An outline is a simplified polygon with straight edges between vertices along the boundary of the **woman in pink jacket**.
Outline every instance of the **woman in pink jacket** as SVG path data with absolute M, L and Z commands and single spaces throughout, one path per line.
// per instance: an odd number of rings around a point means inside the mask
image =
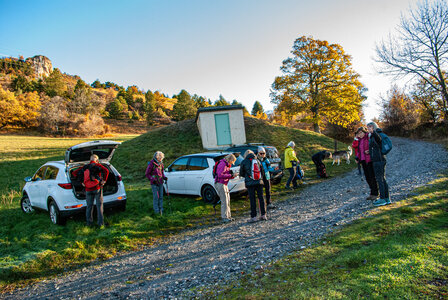
M 231 217 L 230 202 L 230 195 L 228 187 L 228 183 L 230 179 L 235 178 L 230 169 L 235 162 L 236 158 L 233 154 L 229 154 L 223 159 L 219 162 L 216 168 L 215 187 L 220 199 L 221 203 L 221 215 L 222 221 L 226 223 L 235 220 Z
M 372 200 L 372 201 L 377 199 L 379 194 L 377 180 L 376 182 L 373 166 L 369 152 L 369 138 L 367 133 L 367 129 L 364 127 L 360 127 L 356 132 L 356 136 L 358 140 L 358 158 L 363 168 L 366 180 L 370 188 L 370 194 L 367 198 L 367 200 Z

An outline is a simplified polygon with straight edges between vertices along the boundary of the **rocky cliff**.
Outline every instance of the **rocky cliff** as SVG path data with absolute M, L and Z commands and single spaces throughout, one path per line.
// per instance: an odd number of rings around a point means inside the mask
M 35 71 L 37 77 L 39 78 L 43 78 L 49 76 L 49 75 L 53 70 L 52 64 L 50 59 L 42 55 L 36 55 L 36 56 L 25 59 L 27 60 L 25 61 L 31 63 Z

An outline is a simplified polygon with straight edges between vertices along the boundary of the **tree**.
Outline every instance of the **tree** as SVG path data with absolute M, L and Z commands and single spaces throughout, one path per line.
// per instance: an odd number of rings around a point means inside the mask
M 16 97 L 13 92 L 8 91 L 4 90 L 0 87 L 0 128 L 10 125 L 27 126 L 32 126 L 36 125 L 36 121 L 41 104 L 39 96 L 36 92 L 32 92 L 21 94 Z
M 448 67 L 448 2 L 445 0 L 436 0 L 432 2 L 425 1 L 419 4 L 414 9 L 410 9 L 408 18 L 402 15 L 397 32 L 395 36 L 391 36 L 386 40 L 376 45 L 376 61 L 380 63 L 382 67 L 379 71 L 380 73 L 392 75 L 399 78 L 421 79 L 442 95 L 443 102 L 442 109 L 445 120 L 448 120 L 448 96 L 446 76 L 444 73 Z
M 13 90 L 17 92 L 19 91 L 24 92 L 28 92 L 32 90 L 32 85 L 25 76 L 19 74 L 17 77 L 12 80 L 12 86 Z
M 420 105 L 422 109 L 420 117 L 420 121 L 423 123 L 435 123 L 440 122 L 443 117 L 443 100 L 442 96 L 439 92 L 435 90 L 424 80 L 419 80 L 417 84 L 412 87 L 411 94 L 412 100 Z
M 220 94 L 218 101 L 217 99 L 214 105 L 217 106 L 225 106 L 232 105 L 221 95 Z
M 43 85 L 45 93 L 50 97 L 59 96 L 63 96 L 64 92 L 67 90 L 67 86 L 64 81 L 61 72 L 56 67 L 51 74 L 44 80 Z
M 193 101 L 194 101 L 197 108 L 207 107 L 210 106 L 210 105 L 206 98 L 202 96 L 197 96 L 199 95 L 195 94 L 192 97 Z
M 182 91 L 177 95 L 175 97 L 177 100 L 173 107 L 173 112 L 174 116 L 178 121 L 187 119 L 192 118 L 194 117 L 197 111 L 197 109 L 194 100 L 193 100 L 188 92 L 184 90 L 180 90 Z
M 154 114 L 156 110 L 155 96 L 154 95 L 150 90 L 148 90 L 145 95 L 145 100 L 144 109 L 146 116 L 146 118 L 148 125 L 152 125 L 153 123 L 154 118 Z
M 261 103 L 259 101 L 255 101 L 255 102 L 252 109 L 251 113 L 254 117 L 255 116 L 260 113 L 261 114 L 265 113 L 264 112 L 264 110 Z
M 337 44 L 330 44 L 326 41 L 315 40 L 310 37 L 303 36 L 295 40 L 292 52 L 293 56 L 284 60 L 281 69 L 284 75 L 275 78 L 271 93 L 272 102 L 278 105 L 277 111 L 281 110 L 292 116 L 306 112 L 306 117 L 303 121 L 312 123 L 316 132 L 320 132 L 320 127 L 323 120 L 339 125 L 346 126 L 352 122 L 358 120 L 362 102 L 364 98 L 362 94 L 364 88 L 358 79 L 359 75 L 352 69 L 350 56 L 346 54 L 341 46 Z

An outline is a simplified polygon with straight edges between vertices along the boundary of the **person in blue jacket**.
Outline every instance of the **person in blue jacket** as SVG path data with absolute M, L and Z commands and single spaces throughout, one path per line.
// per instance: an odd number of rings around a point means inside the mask
M 271 164 L 269 160 L 266 156 L 266 152 L 265 148 L 260 146 L 257 151 L 258 160 L 262 163 L 263 171 L 262 175 L 264 188 L 265 189 L 266 199 L 267 208 L 270 209 L 275 209 L 275 207 L 271 202 L 271 189 L 270 176 L 270 172 L 277 170 L 272 167 L 271 168 Z

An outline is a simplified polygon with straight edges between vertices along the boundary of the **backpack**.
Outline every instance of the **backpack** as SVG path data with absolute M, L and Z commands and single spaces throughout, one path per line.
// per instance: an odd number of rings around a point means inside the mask
M 387 155 L 391 150 L 393 148 L 392 143 L 389 137 L 385 134 L 381 132 L 381 133 L 378 134 L 380 135 L 382 139 L 381 148 L 381 152 L 383 155 Z
M 261 178 L 261 172 L 260 167 L 256 159 L 251 159 L 251 173 L 249 177 L 253 180 L 260 180 Z
M 220 160 L 219 160 L 217 161 L 216 161 L 212 171 L 213 178 L 216 178 L 217 176 L 217 167 L 220 162 Z
M 96 179 L 92 179 L 90 175 L 90 169 L 88 168 L 86 168 L 83 173 L 84 173 L 84 181 L 83 181 L 85 188 L 90 189 L 95 188 L 97 185 L 98 187 L 99 181 Z

